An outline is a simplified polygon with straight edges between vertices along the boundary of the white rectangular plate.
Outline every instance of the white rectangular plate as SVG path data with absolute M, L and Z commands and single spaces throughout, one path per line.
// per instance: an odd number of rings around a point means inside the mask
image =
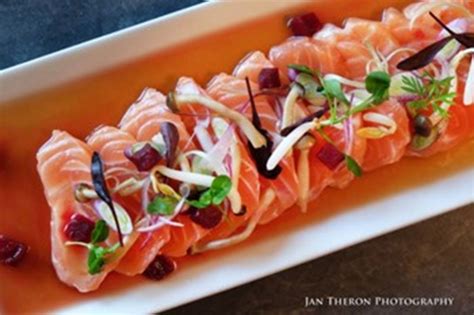
M 361 205 L 350 207 L 312 224 L 307 224 L 270 237 L 260 237 L 253 241 L 205 258 L 196 258 L 194 262 L 187 264 L 166 281 L 155 283 L 146 282 L 114 295 L 91 299 L 59 309 L 58 313 L 84 314 L 93 313 L 125 313 L 132 314 L 162 311 L 257 279 L 363 241 L 451 210 L 474 201 L 474 170 L 471 166 L 462 172 L 453 173 L 423 186 L 399 191 Z M 270 7 L 266 1 L 249 1 L 244 4 L 235 2 L 208 3 L 145 23 L 65 50 L 4 70 L 0 72 L 0 103 L 56 86 L 75 79 L 113 67 L 199 36 L 266 15 L 288 9 L 296 5 L 294 1 L 273 2 Z M 182 22 L 195 23 L 200 27 L 179 28 Z

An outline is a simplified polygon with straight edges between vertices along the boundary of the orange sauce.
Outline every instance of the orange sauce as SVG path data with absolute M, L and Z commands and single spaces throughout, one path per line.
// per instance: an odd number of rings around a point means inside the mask
M 97 292 L 82 294 L 62 284 L 56 277 L 50 261 L 49 223 L 50 214 L 36 170 L 35 154 L 41 144 L 47 140 L 53 129 L 64 129 L 78 137 L 84 137 L 95 127 L 101 124 L 116 124 L 126 109 L 147 85 L 167 92 L 181 75 L 191 76 L 204 85 L 215 73 L 231 72 L 236 63 L 249 51 L 257 49 L 267 51 L 271 46 L 280 42 L 288 35 L 283 18 L 295 12 L 285 12 L 198 39 L 144 58 L 54 89 L 25 97 L 0 106 L 0 199 L 2 203 L 0 214 L 0 233 L 28 244 L 31 248 L 25 260 L 17 268 L 0 266 L 0 310 L 7 313 L 30 312 L 43 312 L 88 298 L 118 293 L 143 281 L 141 277 L 129 278 L 112 273 Z M 396 164 L 366 175 L 355 181 L 345 192 L 329 189 L 309 208 L 318 209 L 305 215 L 296 215 L 296 209 L 287 212 L 271 224 L 258 228 L 253 239 L 268 237 L 273 233 L 284 233 L 308 224 L 313 224 L 338 211 L 342 211 L 350 205 L 361 203 L 428 182 L 452 172 L 458 172 L 474 164 L 471 157 L 474 145 L 470 142 L 449 153 L 445 153 L 426 160 L 405 159 Z M 348 1 L 344 0 L 311 2 L 311 9 L 318 13 L 322 21 L 338 23 L 347 15 L 378 19 L 383 7 L 392 6 L 400 7 L 410 1 L 402 0 L 388 0 L 384 4 L 369 0 Z M 181 264 L 199 263 L 200 259 L 217 258 L 231 248 L 219 253 L 211 253 L 183 260 Z M 300 12 L 309 8 L 300 8 Z

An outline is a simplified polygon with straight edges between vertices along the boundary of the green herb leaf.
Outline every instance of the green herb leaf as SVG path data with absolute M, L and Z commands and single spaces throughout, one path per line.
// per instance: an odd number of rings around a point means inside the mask
M 358 163 L 350 156 L 346 154 L 345 155 L 345 162 L 347 167 L 355 176 L 360 177 L 362 174 L 362 170 Z
M 148 205 L 147 209 L 148 213 L 153 214 L 165 215 L 169 215 L 173 214 L 175 208 L 178 201 L 174 198 L 170 196 L 158 196 Z
M 199 199 L 197 200 L 188 200 L 187 203 L 192 206 L 199 209 L 208 207 L 212 202 L 212 193 L 210 189 L 208 189 L 201 194 Z
M 232 184 L 231 180 L 228 176 L 222 175 L 216 177 L 213 181 L 211 186 L 212 196 L 212 202 L 214 205 L 218 205 L 222 203 L 230 191 L 232 186 Z
M 96 274 L 101 272 L 103 267 L 106 263 L 106 255 L 110 254 L 116 251 L 120 247 L 120 243 L 117 243 L 109 248 L 105 248 L 97 245 L 91 245 L 89 249 L 88 262 L 88 273 L 92 275 Z
M 212 183 L 210 188 L 203 192 L 200 196 L 198 200 L 188 200 L 187 203 L 192 206 L 196 208 L 205 208 L 211 205 L 218 205 L 222 203 L 230 191 L 232 186 L 231 180 L 228 176 L 220 175 L 215 178 Z
M 349 104 L 349 102 L 344 93 L 342 89 L 341 83 L 338 81 L 333 79 L 323 80 L 324 84 L 324 90 L 327 96 L 334 98 L 344 103 L 345 104 Z
M 105 255 L 106 254 L 106 250 L 102 247 L 98 246 L 92 246 L 90 250 L 89 249 L 88 264 L 88 270 L 89 274 L 93 275 L 101 272 L 102 268 L 105 264 L 104 254 Z
M 372 94 L 374 104 L 379 104 L 388 99 L 388 91 L 390 87 L 390 83 L 391 79 L 389 74 L 385 72 L 381 71 L 376 71 L 369 73 L 365 80 L 365 83 L 367 91 Z
M 99 243 L 104 241 L 108 238 L 109 232 L 109 228 L 107 224 L 104 220 L 98 220 L 95 224 L 95 226 L 92 232 L 91 239 L 91 243 L 94 244 Z
M 290 64 L 286 67 L 289 69 L 291 69 L 295 70 L 300 73 L 305 73 L 312 76 L 315 76 L 316 74 L 312 69 L 307 66 L 298 64 Z

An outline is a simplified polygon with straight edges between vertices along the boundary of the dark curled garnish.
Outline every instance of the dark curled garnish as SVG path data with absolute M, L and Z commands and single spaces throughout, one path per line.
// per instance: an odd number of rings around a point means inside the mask
M 259 173 L 266 178 L 270 179 L 274 179 L 278 177 L 282 170 L 282 168 L 278 165 L 271 170 L 266 169 L 266 164 L 271 155 L 273 146 L 273 142 L 270 138 L 269 134 L 261 125 L 260 119 L 257 112 L 256 108 L 248 77 L 246 80 L 247 89 L 252 110 L 252 122 L 254 126 L 266 140 L 266 145 L 255 149 L 249 140 L 248 145 L 250 154 L 252 158 L 255 162 Z
M 166 147 L 166 163 L 169 168 L 174 162 L 179 141 L 179 133 L 177 127 L 173 124 L 169 122 L 164 122 L 160 124 L 160 128 Z
M 91 241 L 91 236 L 94 229 L 95 223 L 88 218 L 80 214 L 75 213 L 71 218 L 64 228 L 64 232 L 68 240 L 72 241 L 88 243 Z
M 424 67 L 431 63 L 435 57 L 446 45 L 449 42 L 454 38 L 450 36 L 438 41 L 426 47 L 417 53 L 406 59 L 397 64 L 397 68 L 401 70 L 408 71 L 416 70 L 420 68 Z
M 92 156 L 91 167 L 91 174 L 94 188 L 99 198 L 107 204 L 112 212 L 117 229 L 120 245 L 123 246 L 123 237 L 120 226 L 114 206 L 112 199 L 110 196 L 106 183 L 103 172 L 103 164 L 100 155 L 95 151 Z
M 155 257 L 155 258 L 146 269 L 143 274 L 146 277 L 152 280 L 161 280 L 172 272 L 176 269 L 176 263 L 170 258 L 164 255 L 159 255 Z
M 442 27 L 457 41 L 461 44 L 467 48 L 471 48 L 474 47 L 474 33 L 457 33 L 452 30 L 437 17 L 431 12 L 429 12 L 430 16 Z
M 29 248 L 25 244 L 9 238 L 3 235 L 0 235 L 0 263 L 12 266 L 15 266 L 21 262 L 25 256 Z
M 286 136 L 292 132 L 295 129 L 301 125 L 308 122 L 312 121 L 313 119 L 322 117 L 327 111 L 328 109 L 325 107 L 303 118 L 291 125 L 281 130 L 280 133 L 282 136 Z
M 400 62 L 397 66 L 398 69 L 406 71 L 410 71 L 419 69 L 426 66 L 432 62 L 437 54 L 453 39 L 454 39 L 467 48 L 474 47 L 474 33 L 457 33 L 453 31 L 431 12 L 430 13 L 431 17 L 447 31 L 450 35 L 426 47 L 417 53 L 406 59 Z

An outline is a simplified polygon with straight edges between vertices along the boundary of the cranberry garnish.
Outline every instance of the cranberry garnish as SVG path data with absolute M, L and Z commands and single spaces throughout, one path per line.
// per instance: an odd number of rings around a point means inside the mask
M 280 86 L 281 84 L 279 76 L 279 73 L 277 68 L 264 68 L 260 71 L 258 79 L 259 87 L 260 89 L 271 88 L 276 88 Z
M 210 229 L 216 226 L 221 222 L 222 218 L 222 212 L 218 208 L 210 206 L 210 207 L 199 209 L 195 208 L 191 208 L 187 211 L 192 221 L 203 227 L 203 228 Z
M 176 269 L 176 265 L 174 261 L 170 258 L 164 255 L 159 255 L 155 257 L 155 258 L 146 269 L 143 274 L 146 277 L 153 280 L 161 280 Z
M 335 146 L 329 143 L 326 143 L 320 150 L 317 155 L 318 159 L 326 166 L 331 170 L 334 170 L 344 159 L 344 154 L 338 150 Z
M 14 266 L 18 264 L 24 257 L 28 250 L 28 247 L 24 244 L 15 240 L 14 240 L 0 234 L 0 262 L 4 264 Z
M 124 155 L 136 166 L 139 171 L 148 171 L 152 169 L 162 158 L 159 152 L 148 143 L 146 143 L 139 149 L 135 151 L 133 146 L 128 148 L 124 151 Z
M 322 24 L 314 13 L 308 13 L 303 15 L 295 16 L 289 20 L 287 26 L 292 32 L 295 36 L 311 36 L 322 28 Z
M 72 241 L 76 241 L 81 242 L 88 243 L 91 241 L 91 237 L 95 224 L 93 221 L 84 216 L 80 214 L 74 214 L 64 228 L 64 232 L 67 238 Z

